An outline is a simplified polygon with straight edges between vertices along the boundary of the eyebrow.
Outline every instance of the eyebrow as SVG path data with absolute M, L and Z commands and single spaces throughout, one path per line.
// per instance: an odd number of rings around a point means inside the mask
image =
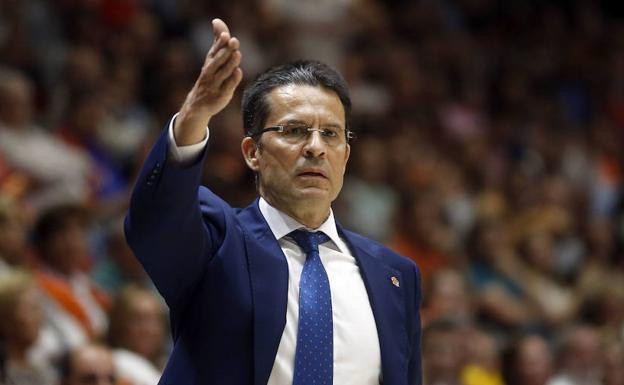
M 301 124 L 304 125 L 309 126 L 311 125 L 306 122 L 301 120 L 294 119 L 290 119 L 285 122 L 277 124 L 280 125 Z M 342 128 L 342 125 L 341 125 L 337 123 L 329 123 L 321 125 L 321 127 L 332 128 Z

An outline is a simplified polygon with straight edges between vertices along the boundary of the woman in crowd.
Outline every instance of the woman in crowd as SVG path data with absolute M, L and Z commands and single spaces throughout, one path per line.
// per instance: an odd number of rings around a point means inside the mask
M 116 371 L 120 377 L 135 385 L 151 385 L 156 384 L 161 374 L 161 363 L 164 338 L 164 317 L 162 304 L 153 293 L 137 286 L 128 286 L 120 291 L 115 300 L 111 313 L 109 334 L 110 344 L 113 349 L 113 359 Z

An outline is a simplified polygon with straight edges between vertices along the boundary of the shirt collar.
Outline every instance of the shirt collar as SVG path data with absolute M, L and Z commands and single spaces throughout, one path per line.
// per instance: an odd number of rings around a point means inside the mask
M 344 244 L 339 237 L 333 213 L 331 209 L 328 218 L 316 229 L 312 229 L 308 228 L 291 217 L 271 205 L 262 197 L 259 198 L 259 208 L 273 234 L 278 241 L 296 229 L 303 228 L 312 231 L 320 231 L 324 232 L 341 252 L 348 252 L 345 250 L 341 250 Z

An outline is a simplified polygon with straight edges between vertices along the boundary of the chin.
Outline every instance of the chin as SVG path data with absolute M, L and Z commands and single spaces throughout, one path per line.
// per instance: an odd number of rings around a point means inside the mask
M 320 188 L 316 187 L 307 187 L 299 189 L 298 195 L 299 199 L 310 200 L 315 202 L 321 202 L 329 200 L 330 192 L 325 189 Z

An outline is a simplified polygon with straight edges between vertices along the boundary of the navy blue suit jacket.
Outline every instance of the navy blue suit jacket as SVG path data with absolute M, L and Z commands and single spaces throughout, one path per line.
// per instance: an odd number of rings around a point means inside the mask
M 203 159 L 187 168 L 176 167 L 167 160 L 168 148 L 168 130 L 164 130 L 145 163 L 134 190 L 125 226 L 127 240 L 169 306 L 174 347 L 159 384 L 200 385 L 228 385 L 267 384 L 286 320 L 288 280 L 288 269 L 284 254 L 259 210 L 257 200 L 245 209 L 234 209 L 205 187 L 200 187 Z M 414 263 L 377 243 L 338 226 L 339 235 L 346 241 L 360 268 L 376 322 L 381 352 L 383 384 L 392 385 L 421 384 L 420 322 L 419 307 L 421 299 L 419 271 Z M 394 285 L 392 276 L 398 279 L 399 286 Z

